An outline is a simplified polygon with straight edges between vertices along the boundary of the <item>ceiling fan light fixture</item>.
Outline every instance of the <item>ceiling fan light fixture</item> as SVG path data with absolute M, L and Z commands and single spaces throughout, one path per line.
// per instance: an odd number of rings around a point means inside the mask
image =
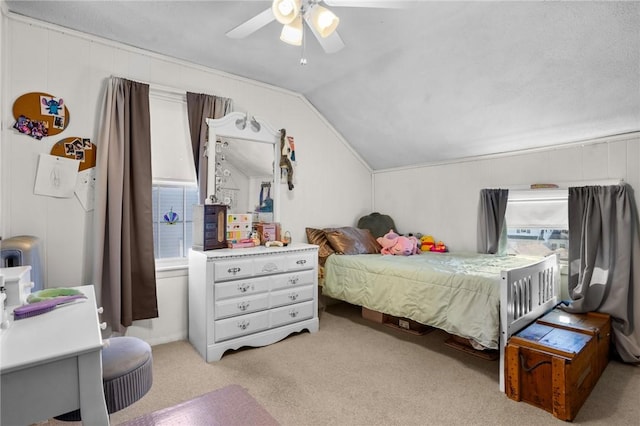
M 272 11 L 277 21 L 284 25 L 290 24 L 299 16 L 301 8 L 301 0 L 274 0 L 272 4 Z
M 339 18 L 331 11 L 319 5 L 315 5 L 310 12 L 310 19 L 315 29 L 320 35 L 321 37 L 325 38 L 331 35 L 336 29 L 339 23 Z
M 283 42 L 296 46 L 300 46 L 302 43 L 303 36 L 302 17 L 300 16 L 289 24 L 283 26 L 281 33 L 280 38 Z

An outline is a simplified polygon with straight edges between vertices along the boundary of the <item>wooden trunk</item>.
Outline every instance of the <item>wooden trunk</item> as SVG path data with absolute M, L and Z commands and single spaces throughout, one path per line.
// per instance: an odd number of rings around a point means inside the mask
M 597 347 L 596 353 L 597 359 L 597 376 L 599 378 L 609 362 L 609 355 L 611 340 L 611 327 L 610 316 L 602 313 L 592 312 L 581 314 L 568 313 L 559 309 L 555 309 L 550 312 L 539 319 L 536 322 L 558 328 L 561 328 L 587 334 L 591 336 L 595 339 Z
M 598 380 L 597 342 L 591 335 L 535 323 L 510 338 L 506 350 L 506 392 L 508 397 L 517 401 L 523 401 L 546 410 L 561 420 L 573 420 Z

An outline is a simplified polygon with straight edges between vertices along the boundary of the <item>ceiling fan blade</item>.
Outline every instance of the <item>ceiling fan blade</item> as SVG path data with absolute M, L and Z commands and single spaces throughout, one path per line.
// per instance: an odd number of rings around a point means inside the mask
M 324 0 L 323 2 L 330 7 L 356 7 L 379 8 L 395 8 L 393 9 L 403 8 L 407 7 L 406 1 L 390 0 Z
M 226 33 L 227 37 L 239 39 L 244 38 L 263 27 L 276 19 L 270 7 L 259 14 L 232 29 Z
M 311 30 L 315 37 L 326 53 L 334 53 L 342 49 L 345 45 L 343 41 L 339 35 L 337 31 L 335 31 L 330 35 L 323 38 L 315 29 L 308 16 L 305 16 L 305 21 L 307 25 L 307 28 Z

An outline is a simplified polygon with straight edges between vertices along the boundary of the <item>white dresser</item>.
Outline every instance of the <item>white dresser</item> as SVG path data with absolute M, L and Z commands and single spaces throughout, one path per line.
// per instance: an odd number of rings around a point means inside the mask
M 239 348 L 243 346 L 265 346 L 281 340 L 292 333 L 307 330 L 312 333 L 318 330 L 317 246 L 308 244 L 293 244 L 286 247 L 260 247 L 203 251 L 189 250 L 189 340 L 207 362 L 220 360 L 226 350 Z

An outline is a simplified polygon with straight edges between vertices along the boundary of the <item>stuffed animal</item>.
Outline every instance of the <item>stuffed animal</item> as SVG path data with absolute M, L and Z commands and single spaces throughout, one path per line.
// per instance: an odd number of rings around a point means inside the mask
M 420 241 L 421 245 L 421 251 L 431 251 L 431 249 L 435 246 L 435 242 L 434 238 L 430 235 L 426 235 L 421 237 Z
M 378 242 L 382 247 L 381 253 L 384 255 L 402 255 L 407 256 L 419 253 L 418 252 L 418 239 L 412 236 L 408 237 L 399 235 L 391 229 L 388 233 L 381 237 L 376 238 Z

